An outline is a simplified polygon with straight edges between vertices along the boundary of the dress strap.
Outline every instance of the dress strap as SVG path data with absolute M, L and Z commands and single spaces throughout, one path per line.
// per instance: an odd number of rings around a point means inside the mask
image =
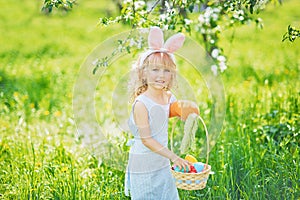
M 138 101 L 142 102 L 146 107 L 148 111 L 150 110 L 153 105 L 153 102 L 147 97 L 143 94 L 140 95 L 136 98 L 135 102 Z

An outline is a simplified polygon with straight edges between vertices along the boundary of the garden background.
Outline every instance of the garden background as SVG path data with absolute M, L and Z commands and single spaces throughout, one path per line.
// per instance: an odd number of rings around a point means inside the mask
M 84 150 L 80 141 L 75 139 L 76 127 L 73 115 L 72 98 L 74 86 L 82 63 L 93 49 L 107 38 L 129 28 L 121 24 L 103 28 L 97 27 L 97 20 L 116 11 L 115 5 L 109 1 L 82 1 L 69 12 L 59 11 L 46 15 L 41 12 L 42 1 L 8 1 L 0 0 L 0 155 L 0 199 L 128 199 L 123 194 L 124 171 L 112 168 Z M 300 160 L 299 156 L 300 136 L 300 114 L 299 110 L 300 94 L 300 47 L 298 39 L 294 43 L 280 42 L 288 24 L 300 25 L 300 2 L 296 0 L 285 0 L 282 5 L 270 5 L 260 14 L 264 22 L 264 29 L 259 29 L 251 24 L 229 30 L 222 35 L 221 43 L 228 58 L 228 69 L 221 75 L 225 89 L 226 101 L 226 116 L 221 134 L 210 154 L 210 163 L 215 174 L 211 176 L 204 191 L 180 191 L 181 199 L 300 199 Z M 98 121 L 108 131 L 113 130 L 105 120 L 110 114 L 102 112 L 110 108 L 111 98 L 100 97 L 103 102 L 97 103 Z M 117 68 L 112 68 L 105 84 L 98 88 L 102 92 L 113 91 L 115 80 L 113 75 L 120 73 Z M 129 69 L 131 60 L 119 65 Z M 123 151 L 128 150 L 124 142 L 118 145 Z

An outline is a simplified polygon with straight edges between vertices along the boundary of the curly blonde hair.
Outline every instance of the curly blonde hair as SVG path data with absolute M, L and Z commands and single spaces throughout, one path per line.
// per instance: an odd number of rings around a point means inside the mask
M 133 65 L 130 76 L 129 86 L 128 84 L 129 93 L 131 94 L 131 101 L 134 101 L 136 97 L 143 93 L 147 90 L 148 87 L 147 82 L 144 78 L 144 74 L 145 70 L 149 68 L 151 66 L 161 66 L 167 69 L 170 69 L 172 73 L 170 84 L 164 89 L 166 90 L 170 90 L 174 85 L 176 81 L 176 65 L 174 61 L 174 57 L 173 59 L 169 54 L 161 52 L 155 52 L 151 54 L 145 59 L 144 63 L 140 63 L 140 56 L 138 59 Z

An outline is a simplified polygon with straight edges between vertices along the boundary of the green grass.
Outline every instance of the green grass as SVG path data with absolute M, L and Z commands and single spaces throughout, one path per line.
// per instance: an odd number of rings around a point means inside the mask
M 117 25 L 107 29 L 101 29 L 96 26 L 98 18 L 115 11 L 114 4 L 104 6 L 98 1 L 83 1 L 69 13 L 56 12 L 48 17 L 40 13 L 41 2 L 33 1 L 1 1 L 0 24 L 0 189 L 0 199 L 126 199 L 123 192 L 124 172 L 122 167 L 118 169 L 98 160 L 97 156 L 82 149 L 81 141 L 75 139 L 76 129 L 72 107 L 73 88 L 81 66 L 87 56 L 98 44 L 111 36 L 129 28 Z M 210 176 L 206 189 L 198 191 L 180 191 L 181 199 L 300 199 L 300 168 L 299 164 L 300 128 L 300 114 L 299 110 L 300 94 L 300 72 L 299 41 L 282 43 L 281 40 L 288 24 L 299 26 L 299 13 L 297 9 L 300 5 L 297 0 L 284 1 L 282 6 L 269 6 L 262 16 L 265 22 L 264 29 L 260 30 L 252 25 L 234 29 L 234 42 L 229 41 L 233 30 L 228 31 L 221 37 L 224 50 L 229 56 L 229 68 L 222 76 L 226 94 L 226 117 L 221 135 L 211 152 L 209 162 L 215 174 Z M 99 83 L 97 90 L 97 114 L 99 123 L 112 138 L 115 128 L 109 125 L 115 119 L 108 113 L 111 109 L 110 96 L 102 97 L 101 94 L 108 94 L 114 87 L 120 73 L 117 65 L 124 66 L 123 73 L 132 62 L 126 58 L 112 67 Z M 201 100 L 200 111 L 209 110 L 210 100 L 205 98 L 207 92 L 204 88 L 196 94 Z M 124 140 L 117 140 L 115 149 L 127 151 Z M 205 86 L 201 79 L 190 83 L 192 87 Z M 190 74 L 193 78 L 194 73 L 182 70 L 183 74 Z M 203 116 L 208 120 L 209 112 Z

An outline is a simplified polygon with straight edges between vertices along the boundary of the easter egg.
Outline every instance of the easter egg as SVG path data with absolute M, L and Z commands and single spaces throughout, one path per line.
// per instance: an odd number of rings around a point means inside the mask
M 185 168 L 181 168 L 181 170 L 179 166 L 175 166 L 175 164 L 172 168 L 172 170 L 177 171 L 175 172 L 189 173 L 190 169 L 189 167 Z
M 197 173 L 197 172 L 194 166 L 192 164 L 190 167 L 189 173 Z
M 184 168 L 179 169 L 181 168 L 177 166 L 174 168 L 174 171 L 179 172 L 185 172 Z
M 185 160 L 190 161 L 188 162 L 194 163 L 198 162 L 196 158 L 194 156 L 187 154 L 185 158 Z
M 193 164 L 193 165 L 197 172 L 198 173 L 202 171 L 203 171 L 203 170 L 205 166 L 205 164 L 201 162 L 197 162 Z

